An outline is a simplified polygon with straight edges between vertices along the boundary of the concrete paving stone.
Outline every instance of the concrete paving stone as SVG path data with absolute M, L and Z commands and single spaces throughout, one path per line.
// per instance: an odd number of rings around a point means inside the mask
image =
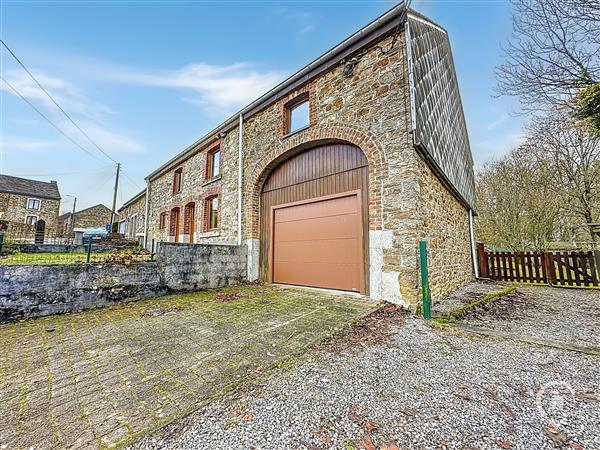
M 216 291 L 170 296 L 72 314 L 35 319 L 15 324 L 0 324 L 0 343 L 10 343 L 0 347 L 0 410 L 4 419 L 0 428 L 0 442 L 10 441 L 11 449 L 36 440 L 36 430 L 44 430 L 44 436 L 34 448 L 96 448 L 126 443 L 131 433 L 149 432 L 159 424 L 186 414 L 216 395 L 226 386 L 235 383 L 255 367 L 276 363 L 278 359 L 297 351 L 304 351 L 304 345 L 326 336 L 332 328 L 323 324 L 323 317 L 339 326 L 347 324 L 363 313 L 373 310 L 376 305 L 363 300 L 317 292 L 263 286 L 229 287 L 232 292 L 242 292 L 242 298 L 228 302 L 215 302 Z M 318 308 L 324 317 L 314 315 L 292 322 L 288 321 Z M 28 428 L 19 424 L 19 417 L 28 419 Z M 268 298 L 268 304 L 258 304 L 260 298 Z M 59 435 L 60 443 L 52 433 L 54 426 Z M 51 334 L 46 331 L 49 323 L 54 330 Z

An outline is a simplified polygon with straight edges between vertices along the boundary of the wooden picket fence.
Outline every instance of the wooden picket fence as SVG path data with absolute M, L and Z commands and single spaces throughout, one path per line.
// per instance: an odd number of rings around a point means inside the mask
M 532 252 L 495 252 L 486 250 L 484 244 L 478 243 L 479 272 L 481 277 L 501 281 L 510 281 L 528 283 L 548 284 L 553 286 L 598 287 L 600 283 L 600 251 Z

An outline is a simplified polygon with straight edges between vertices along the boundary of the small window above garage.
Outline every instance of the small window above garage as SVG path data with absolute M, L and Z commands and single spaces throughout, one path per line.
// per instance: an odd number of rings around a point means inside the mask
M 302 96 L 286 106 L 286 110 L 287 134 L 293 133 L 308 127 L 310 124 L 310 105 L 308 96 Z

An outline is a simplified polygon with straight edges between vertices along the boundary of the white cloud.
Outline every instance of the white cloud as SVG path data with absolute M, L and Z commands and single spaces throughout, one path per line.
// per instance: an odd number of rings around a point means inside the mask
M 114 114 L 113 110 L 105 105 L 92 101 L 84 96 L 81 90 L 73 84 L 65 80 L 51 76 L 39 71 L 34 71 L 34 76 L 64 110 L 71 114 L 79 114 L 87 117 L 96 119 L 104 114 Z M 57 108 L 52 101 L 29 75 L 21 70 L 14 70 L 10 69 L 3 72 L 4 78 L 24 97 L 30 100 L 35 104 L 42 104 L 47 108 L 51 110 Z M 12 89 L 5 83 L 0 83 L 0 89 L 13 95 L 16 95 Z
M 123 152 L 128 153 L 141 151 L 144 147 L 133 139 L 118 131 L 106 120 L 106 116 L 114 114 L 114 110 L 102 104 L 89 99 L 85 96 L 82 90 L 71 82 L 36 71 L 34 75 L 55 100 L 94 141 L 102 149 L 113 156 Z M 29 100 L 62 130 L 94 154 L 103 157 L 94 145 L 90 143 L 72 123 L 65 118 L 58 108 L 29 75 L 22 71 L 16 70 L 6 70 L 3 76 L 21 95 Z M 39 140 L 24 138 L 10 139 L 3 137 L 3 149 L 10 151 L 16 149 L 29 152 L 60 147 L 67 149 L 75 148 L 72 143 L 63 138 L 59 141 Z M 0 83 L 0 89 L 12 95 L 18 96 L 6 83 Z M 37 121 L 45 126 L 46 122 L 33 112 Z M 28 124 L 26 119 L 22 125 Z
M 199 97 L 184 96 L 184 101 L 200 105 L 208 109 L 216 109 L 220 112 L 227 111 L 246 105 L 273 87 L 286 76 L 280 71 L 258 71 L 248 64 L 242 63 L 221 66 L 202 63 L 187 64 L 180 69 L 147 71 L 142 69 L 119 67 L 105 67 L 104 78 L 113 82 L 193 90 Z
M 0 140 L 0 151 L 7 153 L 20 153 L 24 152 L 31 153 L 36 153 L 48 150 L 60 148 L 65 146 L 65 144 L 57 140 L 39 139 L 35 139 L 12 136 L 2 136 Z
M 140 152 L 144 149 L 143 145 L 128 136 L 91 122 L 78 122 L 78 124 L 92 139 L 96 144 L 106 152 L 114 156 L 120 153 L 136 153 Z M 64 130 L 69 130 L 71 135 L 75 135 L 77 131 L 75 127 L 69 122 L 64 122 L 60 127 Z M 93 151 L 91 152 L 101 156 L 97 149 L 90 144 L 86 146 Z M 86 143 L 90 142 L 83 138 L 82 142 Z
M 508 113 L 504 111 L 500 111 L 502 112 L 498 112 L 498 114 L 496 118 L 487 125 L 487 130 L 493 130 L 499 127 L 507 122 L 510 117 Z

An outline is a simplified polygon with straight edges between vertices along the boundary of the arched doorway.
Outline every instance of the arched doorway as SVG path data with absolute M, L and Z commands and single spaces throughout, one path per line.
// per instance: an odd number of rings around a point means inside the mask
M 271 282 L 346 290 L 364 293 L 368 292 L 368 186 L 368 162 L 363 152 L 356 146 L 344 142 L 319 146 L 295 155 L 275 167 L 263 184 L 260 201 L 260 279 Z

